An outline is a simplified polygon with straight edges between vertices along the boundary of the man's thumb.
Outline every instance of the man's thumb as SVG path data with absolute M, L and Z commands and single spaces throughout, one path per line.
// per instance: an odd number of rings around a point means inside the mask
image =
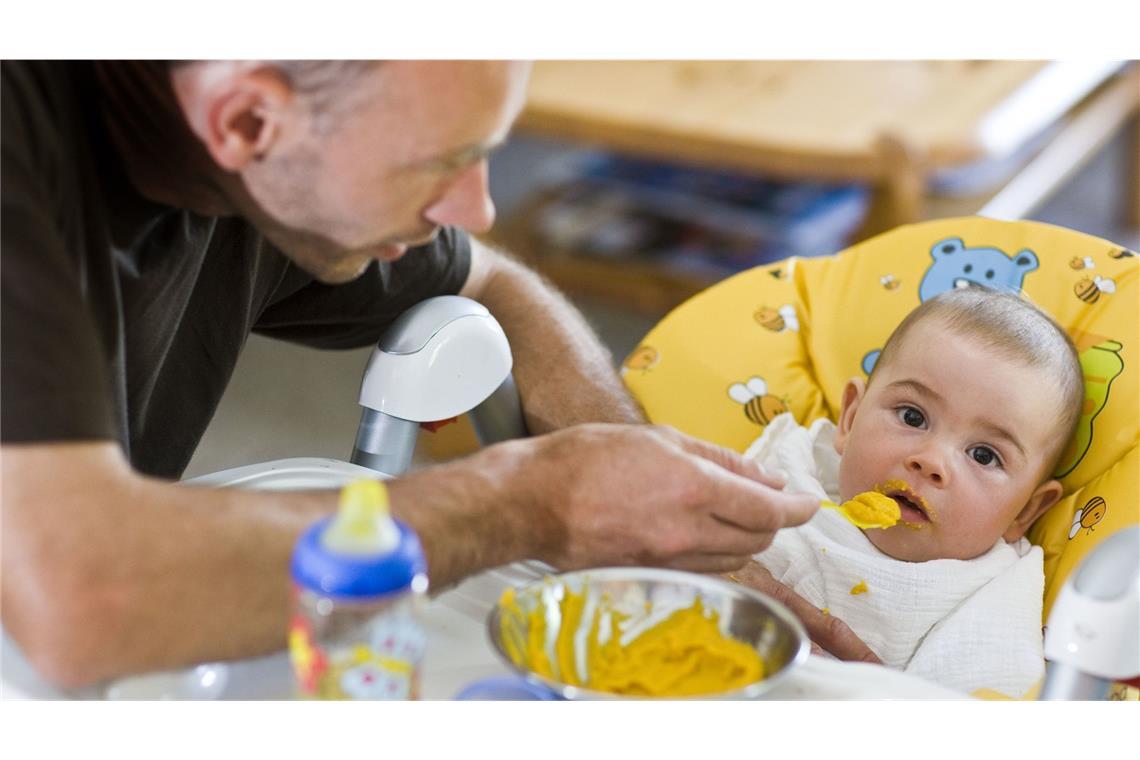
M 683 435 L 680 446 L 686 451 L 716 464 L 733 473 L 775 489 L 782 489 L 786 482 L 780 473 L 768 473 L 756 462 L 746 459 L 733 450 L 699 439 Z

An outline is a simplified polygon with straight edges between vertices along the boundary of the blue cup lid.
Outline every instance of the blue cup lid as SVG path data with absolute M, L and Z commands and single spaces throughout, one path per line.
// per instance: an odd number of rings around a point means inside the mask
M 457 694 L 454 699 L 461 701 L 486 700 L 511 701 L 557 701 L 561 699 L 557 694 L 546 687 L 517 676 L 495 676 L 476 681 L 468 685 Z
M 298 541 L 293 552 L 290 569 L 295 583 L 304 588 L 329 596 L 356 599 L 381 596 L 404 590 L 410 586 L 417 575 L 426 575 L 426 559 L 419 538 L 410 527 L 397 520 L 393 520 L 399 535 L 399 542 L 390 552 L 373 555 L 348 554 L 334 552 L 322 544 L 321 537 L 334 518 L 330 517 L 318 521 L 307 530 Z

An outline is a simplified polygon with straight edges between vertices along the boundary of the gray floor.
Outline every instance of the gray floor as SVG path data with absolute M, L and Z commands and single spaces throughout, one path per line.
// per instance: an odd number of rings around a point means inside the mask
M 286 457 L 309 456 L 348 459 L 361 413 L 355 401 L 368 349 L 344 352 L 319 352 L 253 336 L 248 343 L 222 403 L 185 475 L 189 477 L 230 467 Z M 1134 249 L 1140 249 L 1140 230 L 1122 228 L 1119 223 L 1121 163 L 1136 160 L 1124 139 L 1118 137 L 1033 218 L 1097 235 Z M 530 190 L 539 165 L 566 147 L 532 140 L 515 140 L 492 160 L 492 191 L 501 214 L 506 213 Z M 653 324 L 645 317 L 586 302 L 577 304 L 619 362 Z

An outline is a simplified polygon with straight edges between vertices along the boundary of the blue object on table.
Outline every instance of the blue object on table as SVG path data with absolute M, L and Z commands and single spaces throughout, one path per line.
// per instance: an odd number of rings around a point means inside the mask
M 556 693 L 543 686 L 519 677 L 509 676 L 497 676 L 479 680 L 468 685 L 457 694 L 454 699 L 463 701 L 478 700 L 519 701 L 556 701 L 561 699 Z

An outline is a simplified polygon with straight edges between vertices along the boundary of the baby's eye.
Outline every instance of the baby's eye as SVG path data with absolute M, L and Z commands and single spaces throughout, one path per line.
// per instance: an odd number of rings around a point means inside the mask
M 992 464 L 1001 465 L 1000 459 L 996 453 L 990 448 L 986 446 L 977 446 L 971 448 L 968 452 L 972 459 L 976 462 L 984 466 L 989 466 Z
M 897 409 L 897 413 L 900 420 L 907 426 L 918 428 L 923 426 L 926 421 L 924 416 L 921 411 L 911 406 L 902 406 Z

